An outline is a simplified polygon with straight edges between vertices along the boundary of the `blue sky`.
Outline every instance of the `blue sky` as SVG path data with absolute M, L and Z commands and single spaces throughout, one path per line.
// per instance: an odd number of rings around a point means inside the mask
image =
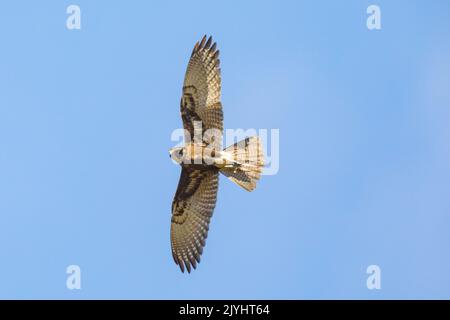
M 9 1 L 1 5 L 0 28 L 0 298 L 56 298 L 61 299 L 120 298 L 154 299 L 329 298 L 450 298 L 450 89 L 450 3 L 446 1 L 190 1 Z M 213 35 L 221 51 L 223 102 L 226 128 L 280 129 L 280 168 L 277 175 L 263 176 L 255 192 L 247 193 L 222 176 L 217 204 L 201 264 L 191 275 L 181 274 L 171 258 L 169 237 L 170 209 L 180 170 L 168 158 L 171 131 L 180 127 L 179 100 L 186 65 L 194 43 L 205 33 Z M 81 30 L 66 30 L 66 7 L 73 3 L 81 6 Z M 369 31 L 366 26 L 366 8 L 372 4 L 380 5 L 382 30 Z M 81 290 L 66 289 L 66 266 L 74 264 L 81 266 Z M 366 268 L 374 263 L 382 269 L 380 290 L 366 289 Z

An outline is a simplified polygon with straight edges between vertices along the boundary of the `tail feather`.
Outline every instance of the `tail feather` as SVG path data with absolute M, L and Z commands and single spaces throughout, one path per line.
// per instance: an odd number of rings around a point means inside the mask
M 221 169 L 221 172 L 231 180 L 248 191 L 251 191 L 256 188 L 256 183 L 259 179 L 264 165 L 264 157 L 262 149 L 262 145 L 258 137 L 247 137 L 247 138 L 230 146 L 223 151 L 232 158 L 233 164 L 226 166 Z

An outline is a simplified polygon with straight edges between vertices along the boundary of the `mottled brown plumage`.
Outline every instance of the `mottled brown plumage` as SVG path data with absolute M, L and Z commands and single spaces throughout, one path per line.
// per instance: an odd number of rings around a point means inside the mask
M 201 41 L 196 43 L 192 52 L 188 65 L 184 81 L 180 108 L 185 134 L 185 148 L 172 148 L 170 154 L 173 159 L 180 163 L 182 170 L 177 190 L 172 203 L 171 244 L 173 259 L 184 273 L 185 268 L 189 273 L 199 262 L 208 233 L 210 221 L 216 204 L 218 188 L 219 172 L 221 172 L 233 181 L 248 191 L 253 190 L 260 175 L 263 164 L 263 158 L 261 146 L 259 139 L 255 137 L 249 138 L 222 151 L 221 147 L 223 126 L 223 116 L 221 99 L 221 85 L 219 52 L 216 48 L 216 43 L 212 43 L 212 38 L 204 36 Z M 187 155 L 194 157 L 196 148 L 200 153 L 200 158 L 204 159 L 205 145 L 214 146 L 214 151 L 210 155 L 218 162 L 194 164 L 185 162 Z M 192 143 L 198 123 L 201 123 L 201 144 Z M 214 135 L 208 135 L 212 130 Z
M 190 272 L 191 266 L 195 268 L 200 259 L 208 232 L 209 224 L 217 199 L 219 169 L 212 167 L 206 167 L 202 169 L 182 167 L 182 172 L 172 206 L 171 242 L 173 258 L 183 272 L 185 268 Z M 189 141 L 194 135 L 194 121 L 201 121 L 203 131 L 213 128 L 223 132 L 223 119 L 222 106 L 220 101 L 221 81 L 218 60 L 219 53 L 216 49 L 216 42 L 211 46 L 212 38 L 204 36 L 200 43 L 196 43 L 189 62 L 184 81 L 180 108 L 184 129 L 190 134 Z

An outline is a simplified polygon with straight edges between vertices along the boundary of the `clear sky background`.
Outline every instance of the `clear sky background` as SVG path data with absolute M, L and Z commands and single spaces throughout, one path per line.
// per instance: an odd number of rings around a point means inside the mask
M 276 298 L 450 298 L 450 1 L 123 1 L 54 1 L 6 1 L 0 9 L 0 298 L 150 298 L 155 299 Z M 213 35 L 221 51 L 223 102 L 226 128 L 280 128 L 280 169 L 277 175 L 263 176 L 256 190 L 249 194 L 223 177 L 206 247 L 199 268 L 191 274 L 182 274 L 172 260 L 169 240 L 170 210 L 180 171 L 168 158 L 171 131 L 180 127 L 179 102 L 184 73 L 193 45 L 204 33 Z M 73 2 L 81 7 L 82 30 L 66 30 L 66 7 Z M 373 3 L 381 7 L 382 30 L 369 31 L 366 26 L 366 8 Z M 66 266 L 73 264 L 81 266 L 82 290 L 66 289 Z M 366 289 L 366 267 L 375 263 L 381 267 L 381 290 Z

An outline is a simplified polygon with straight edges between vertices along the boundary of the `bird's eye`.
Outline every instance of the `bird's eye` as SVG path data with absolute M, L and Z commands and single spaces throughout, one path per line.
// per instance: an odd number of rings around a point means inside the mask
M 180 153 L 179 151 L 180 156 L 183 156 L 183 149 L 180 149 Z

